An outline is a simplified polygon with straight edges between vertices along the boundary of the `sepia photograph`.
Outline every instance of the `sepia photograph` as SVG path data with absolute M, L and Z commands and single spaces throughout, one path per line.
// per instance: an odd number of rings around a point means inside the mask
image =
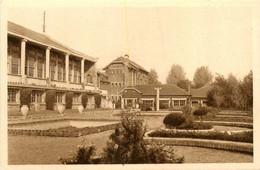
M 203 0 L 186 2 L 178 1 L 146 1 L 115 0 L 108 1 L 74 0 L 51 1 L 35 0 L 1 0 L 1 7 L 1 166 L 5 169 L 87 169 L 119 169 L 123 168 L 134 169 L 260 169 L 258 140 L 259 134 L 259 102 L 260 62 L 259 53 L 260 23 L 260 1 L 209 1 Z

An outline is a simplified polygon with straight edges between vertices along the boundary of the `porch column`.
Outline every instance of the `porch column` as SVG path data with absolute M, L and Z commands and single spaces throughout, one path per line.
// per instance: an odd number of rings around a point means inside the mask
M 26 44 L 27 40 L 25 39 L 24 38 L 21 42 L 21 70 L 22 82 L 25 83 L 26 83 L 25 67 L 25 60 L 26 54 L 25 56 L 26 52 Z
M 94 85 L 94 89 L 97 90 L 97 75 L 96 66 L 96 62 L 93 67 L 94 67 L 94 83 L 93 81 Z
M 124 109 L 124 100 L 121 96 L 121 109 Z
M 155 88 L 155 89 L 157 93 L 155 94 L 157 94 L 156 97 L 156 111 L 159 111 L 159 90 L 162 88 Z
M 81 83 L 84 83 L 84 64 L 85 60 L 83 58 L 81 61 Z
M 69 82 L 69 55 L 71 54 L 67 53 L 65 57 L 65 80 L 68 84 Z
M 48 47 L 46 49 L 46 79 L 50 78 L 50 49 L 52 48 Z

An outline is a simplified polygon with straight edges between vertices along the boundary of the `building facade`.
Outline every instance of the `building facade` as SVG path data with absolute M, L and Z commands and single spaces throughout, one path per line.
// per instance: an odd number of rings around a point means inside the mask
M 191 98 L 191 102 L 192 106 L 196 108 L 201 107 L 208 106 L 208 100 L 207 96 L 208 92 L 214 87 L 211 85 L 206 85 L 197 89 L 191 89 L 190 94 L 191 92 L 192 97 Z
M 138 108 L 140 104 L 144 106 L 150 110 L 156 110 L 158 111 L 162 109 L 170 110 L 168 109 L 177 110 L 182 110 L 189 102 L 191 97 L 190 93 L 185 90 L 180 88 L 175 85 L 171 84 L 172 85 L 140 85 L 130 86 L 126 88 L 123 89 L 120 93 L 122 97 L 121 100 L 121 107 L 124 108 L 130 107 L 134 108 Z
M 20 110 L 20 92 L 22 88 L 30 88 L 32 91 L 30 109 L 34 110 L 44 110 L 46 106 L 46 102 L 45 99 L 47 90 L 56 90 L 56 105 L 60 103 L 65 105 L 65 96 L 67 92 L 73 92 L 73 108 L 81 104 L 81 96 L 83 92 L 88 94 L 88 107 L 94 107 L 94 94 L 100 93 L 98 85 L 97 73 L 95 65 L 97 59 L 84 54 L 70 48 L 49 37 L 48 35 L 36 32 L 11 22 L 8 22 L 8 46 L 7 55 L 8 89 L 8 110 Z
M 108 65 L 103 69 L 108 77 L 108 81 L 110 82 L 110 85 L 108 89 L 108 94 L 110 100 L 115 101 L 121 100 L 121 95 L 119 94 L 125 87 L 137 85 L 143 85 L 148 84 L 148 71 L 138 64 L 130 60 L 128 54 L 123 57 L 121 56 L 114 60 Z

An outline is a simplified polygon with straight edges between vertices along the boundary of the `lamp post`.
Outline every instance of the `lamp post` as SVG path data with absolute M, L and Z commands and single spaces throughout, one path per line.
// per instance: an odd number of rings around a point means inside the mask
M 159 90 L 162 88 L 157 87 L 159 88 L 155 88 L 156 92 L 156 111 L 159 111 Z

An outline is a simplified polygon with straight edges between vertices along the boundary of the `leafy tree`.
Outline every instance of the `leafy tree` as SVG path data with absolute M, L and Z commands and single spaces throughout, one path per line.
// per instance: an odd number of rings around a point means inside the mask
M 194 83 L 196 88 L 202 87 L 203 86 L 207 84 L 207 83 L 211 83 L 213 78 L 213 75 L 209 70 L 208 66 L 202 66 L 198 68 L 197 69 L 195 72 L 193 80 Z
M 243 107 L 246 109 L 254 108 L 253 107 L 253 74 L 252 69 L 249 74 L 245 76 L 241 85 L 241 90 L 243 95 L 244 101 Z
M 181 80 L 177 82 L 177 86 L 188 91 L 191 85 L 191 82 L 187 79 L 183 80 L 185 79 Z
M 185 80 L 185 77 L 186 73 L 185 73 L 183 68 L 182 66 L 177 64 L 173 64 L 171 67 L 171 70 L 170 70 L 166 80 L 167 85 L 168 84 L 176 84 L 181 80 Z
M 158 80 L 158 76 L 156 70 L 155 69 L 151 69 L 148 75 L 148 84 L 161 84 Z

